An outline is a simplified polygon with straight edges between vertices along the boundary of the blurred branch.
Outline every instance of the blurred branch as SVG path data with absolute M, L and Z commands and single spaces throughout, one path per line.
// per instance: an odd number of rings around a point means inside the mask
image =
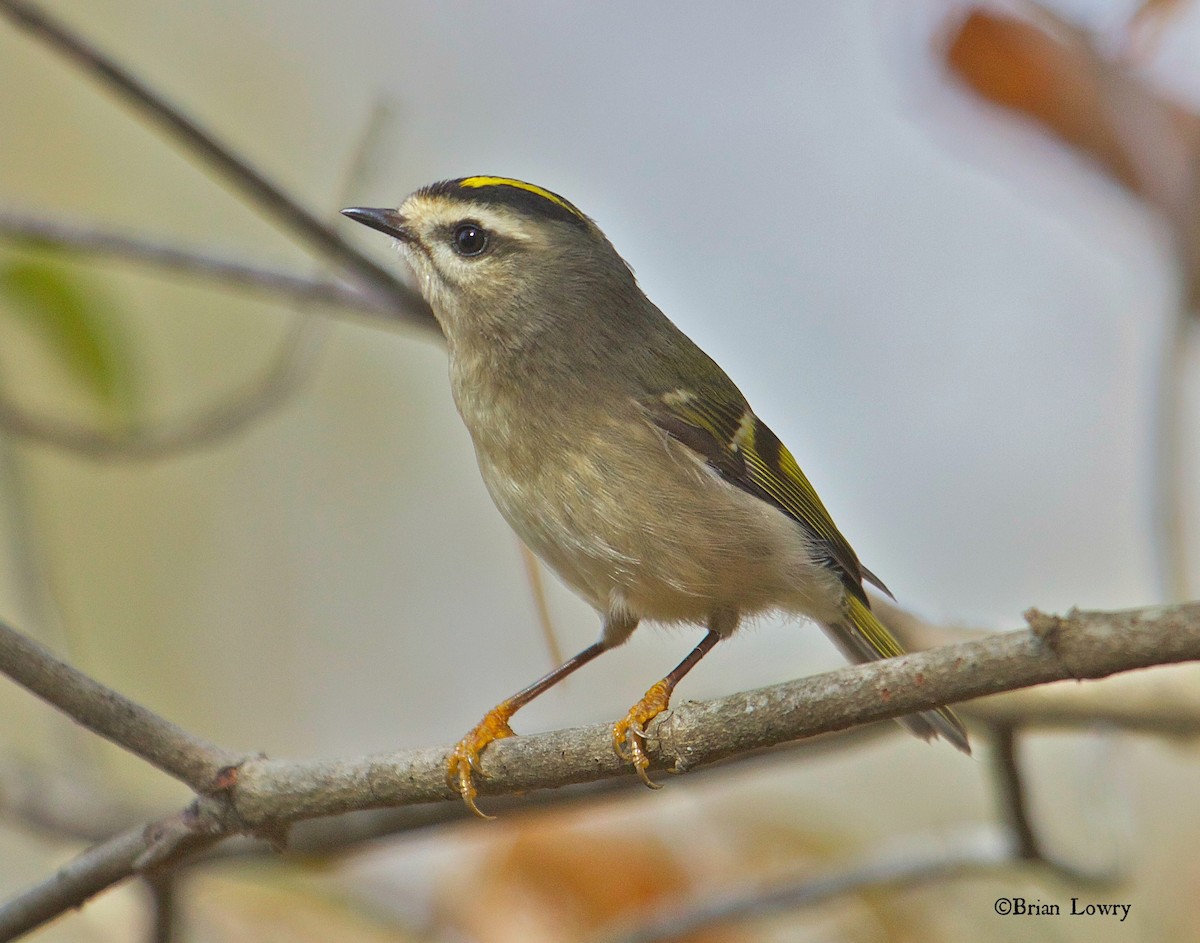
M 282 225 L 288 233 L 354 275 L 358 280 L 388 300 L 396 313 L 428 310 L 418 294 L 332 229 L 224 143 L 104 53 L 74 33 L 69 27 L 26 0 L 0 0 L 0 14 L 72 62 L 191 152 L 261 210 Z
M 325 300 L 436 330 L 429 308 L 418 295 L 302 207 L 245 160 L 103 54 L 31 4 L 20 0 L 0 0 L 0 14 L 36 35 L 102 81 L 162 127 L 299 238 L 355 276 L 363 285 L 362 291 L 333 282 L 308 279 L 119 234 L 0 213 L 0 234 L 94 254 L 114 255 L 308 301 Z M 286 401 L 304 375 L 317 328 L 305 319 L 290 330 L 272 362 L 260 376 L 222 400 L 181 419 L 117 434 L 32 413 L 7 398 L 0 398 L 0 428 L 22 437 L 97 458 L 150 459 L 204 447 L 238 430 Z
M 1156 559 L 1155 563 L 1162 599 L 1180 601 L 1188 597 L 1191 568 L 1187 528 L 1187 497 L 1195 488 L 1186 481 L 1186 395 L 1185 372 L 1190 336 L 1196 323 L 1187 310 L 1175 311 L 1165 332 L 1164 343 L 1155 377 L 1154 430 L 1151 482 L 1152 518 Z
M 1090 34 L 1042 6 L 1030 4 L 1032 20 L 994 9 L 973 8 L 952 27 L 943 55 L 953 73 L 983 99 L 1028 118 L 1078 152 L 1085 154 L 1105 173 L 1160 212 L 1169 224 L 1194 309 L 1200 294 L 1200 116 L 1164 96 L 1123 62 L 1104 55 Z
M 100 784 L 89 779 L 85 781 L 78 771 L 71 774 L 58 774 L 17 762 L 7 757 L 0 763 L 0 817 L 60 839 L 64 838 L 92 842 L 101 841 L 149 817 L 149 812 L 113 798 Z
M 160 873 L 146 878 L 145 883 L 150 895 L 153 907 L 153 918 L 149 936 L 150 943 L 171 943 L 178 938 L 179 924 L 178 892 L 176 876 L 169 873 Z
M 0 239 L 29 243 L 33 246 L 85 256 L 97 256 L 152 266 L 173 273 L 211 280 L 223 286 L 266 294 L 293 302 L 327 304 L 378 317 L 402 317 L 423 330 L 433 330 L 437 327 L 427 306 L 412 310 L 398 308 L 393 302 L 344 282 L 307 277 L 299 274 L 247 263 L 219 253 L 192 249 L 92 226 L 8 211 L 0 211 Z
M 650 916 L 633 927 L 602 936 L 603 943 L 667 943 L 701 931 L 820 904 L 836 897 L 878 888 L 903 886 L 994 871 L 1012 863 L 1006 844 L 995 836 L 974 833 L 932 847 L 927 840 L 913 839 L 876 852 L 857 863 L 816 876 L 802 875 L 791 880 L 712 894 L 688 907 Z
M 323 327 L 307 314 L 293 323 L 270 364 L 260 376 L 216 402 L 179 419 L 116 433 L 34 414 L 0 394 L 0 429 L 39 443 L 48 444 L 95 458 L 154 459 L 200 448 L 227 437 L 286 401 L 304 378 L 323 333 Z M 239 287 L 252 287 L 288 296 L 295 302 L 331 300 L 395 319 L 394 302 L 340 283 L 303 278 L 106 231 L 0 212 L 0 234 L 82 252 L 110 254 L 221 280 Z M 424 303 L 419 310 L 406 309 L 398 314 L 428 330 L 435 324 Z M 370 126 L 362 147 L 371 140 Z
M 255 757 L 231 767 L 229 757 L 65 666 L 9 628 L 0 635 L 0 668 L 39 694 L 50 687 L 50 701 L 93 729 L 195 786 L 201 795 L 182 813 L 93 847 L 54 878 L 0 906 L 0 940 L 20 933 L 135 872 L 172 863 L 232 834 L 252 834 L 281 845 L 290 825 L 301 820 L 365 809 L 459 799 L 446 779 L 446 747 L 328 761 L 288 762 Z M 680 772 L 768 746 L 1014 688 L 1070 678 L 1093 678 L 1163 663 L 1200 659 L 1200 602 L 1183 605 L 1116 612 L 1071 612 L 1065 618 L 1027 612 L 1030 630 L 1006 633 L 699 703 L 684 703 L 649 727 L 649 752 L 654 763 Z M 484 794 L 513 793 L 630 775 L 630 768 L 613 752 L 608 724 L 500 740 L 483 754 L 480 788 Z
M 1014 855 L 1023 860 L 1045 860 L 1029 813 L 1023 779 L 1016 750 L 1017 735 L 1013 727 L 1006 725 L 993 726 L 991 740 L 991 764 L 994 771 L 1003 817 L 1008 824 L 1014 845 Z
M 319 340 L 321 325 L 312 318 L 300 318 L 290 325 L 271 362 L 259 375 L 216 402 L 181 418 L 122 433 L 115 433 L 32 413 L 0 393 L 0 429 L 35 442 L 51 445 L 97 459 L 152 459 L 199 449 L 228 436 L 287 401 L 304 376 L 310 361 L 310 353 Z
M 557 638 L 549 609 L 544 583 L 541 576 L 541 563 L 533 552 L 518 538 L 517 543 L 535 609 L 535 613 L 548 651 L 550 668 L 562 664 L 565 659 Z
M 239 758 L 185 731 L 64 663 L 35 641 L 0 622 L 0 671 L 80 724 L 132 753 L 196 790 L 207 789 L 221 769 L 237 762 Z
M 709 895 L 688 907 L 653 915 L 631 927 L 601 937 L 604 943 L 665 943 L 720 926 L 757 919 L 823 903 L 837 897 L 873 890 L 911 886 L 936 881 L 959 879 L 1004 870 L 1019 862 L 1007 838 L 988 831 L 974 830 L 939 842 L 917 836 L 889 843 L 852 865 L 816 876 L 804 874 L 793 879 Z M 1053 875 L 1078 883 L 1102 887 L 1107 881 L 1042 861 Z
M 1163 95 L 1125 62 L 1105 54 L 1091 34 L 1041 5 L 1028 4 L 1030 19 L 977 5 L 952 25 L 943 54 L 948 68 L 981 98 L 1033 121 L 1050 134 L 1091 159 L 1096 166 L 1159 213 L 1169 227 L 1185 299 L 1169 327 L 1157 374 L 1152 513 L 1157 571 L 1164 598 L 1179 602 L 1190 595 L 1185 497 L 1195 489 L 1187 483 L 1183 448 L 1184 414 L 1182 371 L 1190 327 L 1200 316 L 1200 115 Z M 1165 23 L 1171 3 L 1145 2 L 1135 13 L 1128 27 L 1131 40 L 1142 26 Z
M 96 894 L 125 879 L 137 871 L 148 842 L 172 829 L 177 829 L 187 815 L 186 811 L 150 824 L 129 829 L 89 849 L 58 869 L 51 877 L 0 905 L 0 941 L 12 940 L 80 905 Z M 189 854 L 195 854 L 220 840 L 223 835 L 192 832 L 190 841 L 177 843 L 173 849 L 174 856 L 165 858 L 159 864 L 163 867 Z

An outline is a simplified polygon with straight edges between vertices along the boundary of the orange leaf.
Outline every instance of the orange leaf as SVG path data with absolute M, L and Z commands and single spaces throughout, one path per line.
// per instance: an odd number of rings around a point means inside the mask
M 1080 36 L 1054 36 L 1028 21 L 974 8 L 951 39 L 945 55 L 949 67 L 978 94 L 1000 106 L 1026 115 L 1068 143 L 1092 156 L 1112 175 L 1130 189 L 1138 190 L 1138 177 L 1108 117 L 1105 99 L 1105 79 L 1112 66 L 1100 58 Z

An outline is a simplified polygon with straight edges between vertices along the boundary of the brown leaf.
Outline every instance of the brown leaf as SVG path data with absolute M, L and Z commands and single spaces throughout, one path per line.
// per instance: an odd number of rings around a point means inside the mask
M 1163 214 L 1171 227 L 1182 272 L 1188 283 L 1193 304 L 1200 304 L 1200 116 L 1166 97 L 1131 71 L 1125 63 L 1103 56 L 1087 33 L 1044 11 L 1035 22 L 976 7 L 951 32 L 944 54 L 951 72 L 982 98 L 1034 121 L 1061 140 L 1094 160 L 1101 169 Z
M 994 103 L 1032 118 L 1068 143 L 1097 159 L 1111 175 L 1131 189 L 1137 189 L 1137 175 L 1108 119 L 1104 95 L 1106 65 L 1082 39 L 1053 36 L 1031 22 L 975 8 L 968 15 L 946 49 L 946 60 L 951 69 L 978 94 Z

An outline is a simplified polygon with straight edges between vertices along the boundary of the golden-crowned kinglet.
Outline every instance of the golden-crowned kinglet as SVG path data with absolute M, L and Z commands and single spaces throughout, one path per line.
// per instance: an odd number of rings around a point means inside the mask
M 732 380 L 642 293 L 631 270 L 594 223 L 569 201 L 541 187 L 509 178 L 474 176 L 433 184 L 410 195 L 398 209 L 350 208 L 343 214 L 393 237 L 447 337 L 452 395 L 473 440 L 484 482 L 500 511 L 524 542 L 599 613 L 604 625 L 598 641 L 489 712 L 449 757 L 449 779 L 476 813 L 472 771 L 488 743 L 513 734 L 508 721 L 519 708 L 600 653 L 624 642 L 641 620 L 704 625 L 708 633 L 692 653 L 614 726 L 614 745 L 648 784 L 645 724 L 666 708 L 674 686 L 719 641 L 733 633 L 743 617 L 777 609 L 819 622 L 847 657 L 858 662 L 900 655 L 903 649 L 871 611 L 862 581 L 887 589 L 858 559 L 788 450 L 752 410 Z M 969 753 L 965 729 L 949 708 L 899 718 L 901 723 L 921 738 L 941 736 Z

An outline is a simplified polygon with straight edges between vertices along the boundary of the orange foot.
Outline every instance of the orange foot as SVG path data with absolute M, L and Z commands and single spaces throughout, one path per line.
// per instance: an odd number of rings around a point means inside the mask
M 624 760 L 632 762 L 641 780 L 650 788 L 662 788 L 648 777 L 647 772 L 650 761 L 645 749 L 646 725 L 655 717 L 667 709 L 672 689 L 665 679 L 651 687 L 640 701 L 628 713 L 624 719 L 616 723 L 613 728 L 613 744 L 615 752 Z
M 516 735 L 508 724 L 513 712 L 507 701 L 488 712 L 477 726 L 460 740 L 448 757 L 447 768 L 447 778 L 451 787 L 456 789 L 469 809 L 482 818 L 494 818 L 480 811 L 475 801 L 477 794 L 473 779 L 473 773 L 482 773 L 479 766 L 480 753 L 493 741 Z

